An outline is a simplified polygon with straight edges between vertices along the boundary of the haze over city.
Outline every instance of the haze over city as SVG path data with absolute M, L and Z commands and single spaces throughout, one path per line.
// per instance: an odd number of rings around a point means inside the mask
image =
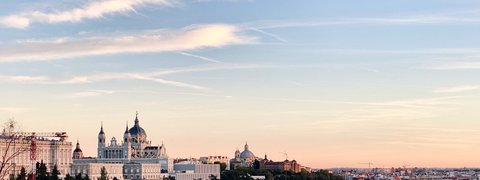
M 170 157 L 196 157 L 214 155 L 233 157 L 236 149 L 242 149 L 246 141 L 256 156 L 284 160 L 286 151 L 290 160 L 295 159 L 303 165 L 315 168 L 350 167 L 367 167 L 366 162 L 378 167 L 399 167 L 407 164 L 420 167 L 480 167 L 480 126 L 478 109 L 480 97 L 480 51 L 478 31 L 480 24 L 480 1 L 426 0 L 408 0 L 386 1 L 382 0 L 290 1 L 266 0 L 147 0 L 65 1 L 45 0 L 37 1 L 18 0 L 1 2 L 0 7 L 0 115 L 2 122 L 14 118 L 24 131 L 67 131 L 71 142 L 80 141 L 84 156 L 97 156 L 97 137 L 102 123 L 107 137 L 121 139 L 127 123 L 132 127 L 137 110 L 141 125 L 154 145 L 164 144 Z

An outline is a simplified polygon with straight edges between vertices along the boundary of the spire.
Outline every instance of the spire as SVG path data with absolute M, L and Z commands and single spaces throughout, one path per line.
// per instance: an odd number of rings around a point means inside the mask
M 250 149 L 249 148 L 248 143 L 246 141 L 244 148 L 246 150 Z
M 126 127 L 125 134 L 129 133 L 128 122 L 127 120 Z
M 103 125 L 103 121 L 101 123 L 101 127 L 99 135 L 100 134 L 104 134 Z
M 76 149 L 80 149 L 80 147 L 79 140 L 77 138 Z
M 135 125 L 136 126 L 140 125 L 139 124 L 138 115 L 139 114 L 137 110 L 136 112 Z

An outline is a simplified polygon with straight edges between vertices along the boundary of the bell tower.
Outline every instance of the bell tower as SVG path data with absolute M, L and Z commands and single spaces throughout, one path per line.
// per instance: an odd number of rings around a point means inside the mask
M 105 133 L 103 129 L 103 122 L 102 122 L 100 131 L 98 137 L 98 146 L 97 150 L 98 150 L 97 154 L 97 158 L 101 159 L 105 158 L 105 153 L 106 141 L 106 137 Z

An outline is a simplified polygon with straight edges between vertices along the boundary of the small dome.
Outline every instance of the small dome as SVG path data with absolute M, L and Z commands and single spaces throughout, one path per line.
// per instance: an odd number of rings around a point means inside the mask
M 250 159 L 251 158 L 255 158 L 255 156 L 251 151 L 247 150 L 244 151 L 240 153 L 240 158 Z
M 82 150 L 77 148 L 73 151 L 76 152 L 82 152 Z
M 250 151 L 249 148 L 248 144 L 246 143 L 244 147 L 244 151 L 240 153 L 240 158 L 247 159 L 254 159 L 256 158 L 254 154 L 252 154 L 254 153 Z

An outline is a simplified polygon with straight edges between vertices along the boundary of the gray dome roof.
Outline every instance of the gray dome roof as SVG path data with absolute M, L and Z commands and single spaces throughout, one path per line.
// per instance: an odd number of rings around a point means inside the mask
M 80 145 L 77 139 L 76 149 L 75 147 L 74 153 L 75 152 L 82 152 L 81 147 L 80 149 Z
M 141 135 L 146 136 L 146 131 L 142 128 L 140 127 L 138 117 L 138 113 L 135 120 L 135 124 L 131 129 L 130 127 L 129 133 L 133 136 L 137 136 Z
M 254 154 L 252 154 L 254 153 L 250 151 L 249 148 L 248 144 L 246 143 L 244 147 L 244 152 L 243 150 L 240 154 L 240 158 L 251 159 L 252 159 L 256 158 Z
M 255 158 L 255 156 L 252 152 L 248 150 L 244 150 L 244 151 L 240 153 L 240 158 L 247 158 L 245 159 L 250 158 Z
M 132 136 L 139 135 L 146 135 L 146 133 L 144 129 L 139 126 L 136 125 L 130 129 L 129 132 Z

